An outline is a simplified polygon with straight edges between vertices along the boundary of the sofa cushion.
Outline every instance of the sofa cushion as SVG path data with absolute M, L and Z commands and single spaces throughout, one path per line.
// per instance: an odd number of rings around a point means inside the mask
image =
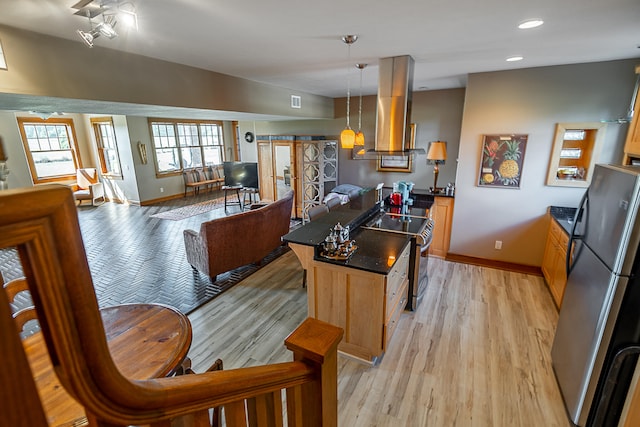
M 355 193 L 359 193 L 362 189 L 362 187 L 356 185 L 350 184 L 340 184 L 331 190 L 331 192 L 341 194 L 350 195 Z

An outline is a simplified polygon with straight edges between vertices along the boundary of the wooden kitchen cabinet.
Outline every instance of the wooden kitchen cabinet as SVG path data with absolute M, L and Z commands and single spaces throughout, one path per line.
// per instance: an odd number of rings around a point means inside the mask
M 276 200 L 283 196 L 284 192 L 290 188 L 296 192 L 291 216 L 299 218 L 306 218 L 306 212 L 310 207 L 320 204 L 325 195 L 337 185 L 337 178 L 338 168 L 337 141 L 318 136 L 268 135 L 258 135 L 257 139 L 260 192 L 261 199 Z
M 551 217 L 542 266 L 541 268 L 555 303 L 559 310 L 561 306 L 567 280 L 566 269 L 566 256 L 569 237 L 562 227 Z
M 338 347 L 340 352 L 374 364 L 386 351 L 407 301 L 407 292 L 409 277 L 410 244 L 407 245 L 387 275 L 374 273 L 339 265 L 313 260 L 314 247 L 288 243 L 307 271 L 308 316 L 344 328 L 344 337 Z
M 429 215 L 433 218 L 435 223 L 433 231 L 433 239 L 429 251 L 429 255 L 445 259 L 449 249 L 454 202 L 454 197 L 447 197 L 435 196 L 433 204 L 430 209 Z
M 624 149 L 625 155 L 624 164 L 632 164 L 633 161 L 640 161 L 640 89 L 636 94 L 634 112 L 632 120 L 629 127 Z M 640 64 L 636 68 L 636 74 L 640 74 Z

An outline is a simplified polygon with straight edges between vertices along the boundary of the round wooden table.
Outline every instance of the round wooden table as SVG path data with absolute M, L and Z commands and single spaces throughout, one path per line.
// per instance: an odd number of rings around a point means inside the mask
M 187 355 L 192 341 L 192 331 L 190 322 L 186 315 L 171 307 L 158 304 L 124 304 L 100 309 L 110 352 L 115 364 L 123 375 L 130 379 L 148 379 L 172 375 L 181 366 Z M 67 394 L 54 372 L 42 334 L 38 333 L 24 339 L 23 343 L 49 424 L 54 426 L 67 425 L 80 426 L 85 415 L 83 407 Z

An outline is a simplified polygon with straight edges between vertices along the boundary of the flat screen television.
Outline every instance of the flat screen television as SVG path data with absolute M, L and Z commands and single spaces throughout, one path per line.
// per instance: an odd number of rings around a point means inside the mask
M 225 179 L 225 185 L 232 186 L 240 185 L 249 188 L 259 188 L 258 175 L 258 167 L 257 163 L 239 162 L 223 162 L 223 168 Z

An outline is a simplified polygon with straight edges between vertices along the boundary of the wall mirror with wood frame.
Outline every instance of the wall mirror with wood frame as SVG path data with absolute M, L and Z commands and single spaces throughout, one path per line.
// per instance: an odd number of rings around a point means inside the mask
M 547 185 L 552 186 L 579 187 L 588 187 L 604 138 L 606 124 L 597 122 L 580 122 L 576 123 L 557 123 L 547 179 Z

